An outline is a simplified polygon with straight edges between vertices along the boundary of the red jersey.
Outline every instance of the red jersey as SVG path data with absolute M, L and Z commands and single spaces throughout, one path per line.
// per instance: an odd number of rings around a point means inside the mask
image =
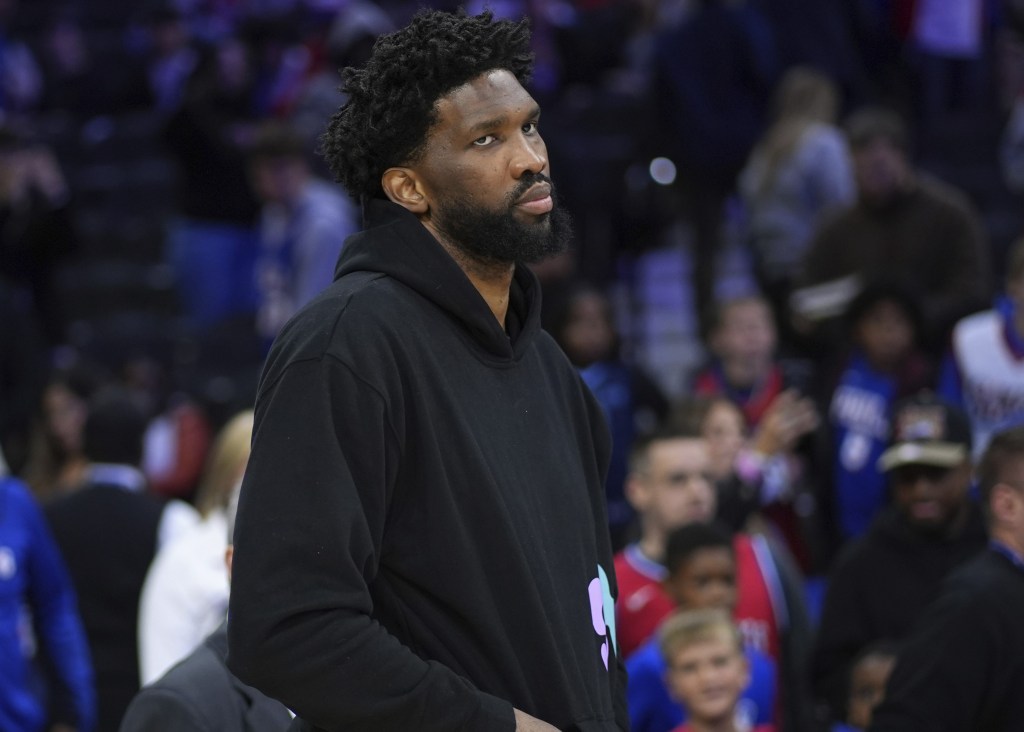
M 733 539 L 737 570 L 737 603 L 734 616 L 746 644 L 770 656 L 779 664 L 780 658 L 780 628 L 785 626 L 785 605 L 780 580 L 765 537 L 737 533 Z
M 784 604 L 778 577 L 765 538 L 737 533 L 732 541 L 736 558 L 738 599 L 734 617 L 747 645 L 769 655 L 778 663 L 780 647 L 780 629 L 785 623 Z M 674 603 L 660 586 L 667 572 L 663 565 L 646 557 L 636 544 L 631 544 L 615 556 L 614 563 L 619 592 L 616 608 L 616 625 L 620 656 L 625 660 L 653 635 L 662 621 L 675 609 Z
M 617 636 L 621 658 L 626 659 L 650 638 L 662 621 L 675 610 L 675 604 L 663 590 L 660 584 L 667 573 L 663 565 L 646 557 L 636 544 L 630 544 L 614 557 L 614 565 L 619 592 L 615 610 Z

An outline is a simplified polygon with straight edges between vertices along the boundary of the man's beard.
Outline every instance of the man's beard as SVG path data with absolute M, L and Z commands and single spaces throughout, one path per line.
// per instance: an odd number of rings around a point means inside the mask
M 554 188 L 546 176 L 539 174 L 524 177 L 507 198 L 500 210 L 491 210 L 465 203 L 465 199 L 449 200 L 436 204 L 438 228 L 454 246 L 473 259 L 483 264 L 512 263 L 535 263 L 566 250 L 572 237 L 572 223 L 568 212 L 558 206 Z M 555 204 L 553 210 L 543 216 L 537 216 L 533 222 L 525 222 L 515 215 L 515 203 L 532 187 L 539 183 L 548 183 L 551 187 L 551 197 Z

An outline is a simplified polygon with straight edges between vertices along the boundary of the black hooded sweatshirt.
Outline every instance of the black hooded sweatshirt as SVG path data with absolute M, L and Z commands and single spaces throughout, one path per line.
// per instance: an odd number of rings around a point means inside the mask
M 229 666 L 241 679 L 291 707 L 311 730 L 514 730 L 513 706 L 566 731 L 628 730 L 622 668 L 617 659 L 612 604 L 616 591 L 603 496 L 610 441 L 599 407 L 552 339 L 540 327 L 540 287 L 529 269 L 516 267 L 505 331 L 462 270 L 412 214 L 386 201 L 368 203 L 368 229 L 347 239 L 333 284 L 292 320 L 271 349 L 259 387 L 252 452 L 239 501 L 229 622 Z

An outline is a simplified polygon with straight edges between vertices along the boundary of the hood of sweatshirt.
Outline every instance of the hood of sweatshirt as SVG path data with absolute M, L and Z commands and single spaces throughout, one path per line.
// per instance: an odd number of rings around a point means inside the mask
M 433 303 L 456 321 L 485 352 L 502 360 L 518 360 L 527 350 L 540 328 L 541 295 L 539 282 L 528 267 L 517 263 L 512 282 L 505 330 L 501 327 L 484 299 L 457 263 L 411 212 L 389 201 L 374 199 L 365 204 L 365 229 L 347 239 L 335 271 L 335 279 L 358 272 L 380 273 L 399 281 Z

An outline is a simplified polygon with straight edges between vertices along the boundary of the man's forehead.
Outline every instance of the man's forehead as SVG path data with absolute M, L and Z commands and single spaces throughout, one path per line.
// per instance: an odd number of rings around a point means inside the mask
M 439 98 L 436 105 L 441 121 L 454 126 L 469 127 L 506 115 L 537 109 L 537 103 L 512 73 L 504 69 L 493 69 L 477 76 Z
M 652 443 L 649 450 L 649 456 L 652 461 L 676 464 L 683 463 L 689 464 L 694 463 L 702 464 L 708 458 L 708 447 L 707 442 L 704 438 L 684 437 L 674 437 L 658 440 Z

